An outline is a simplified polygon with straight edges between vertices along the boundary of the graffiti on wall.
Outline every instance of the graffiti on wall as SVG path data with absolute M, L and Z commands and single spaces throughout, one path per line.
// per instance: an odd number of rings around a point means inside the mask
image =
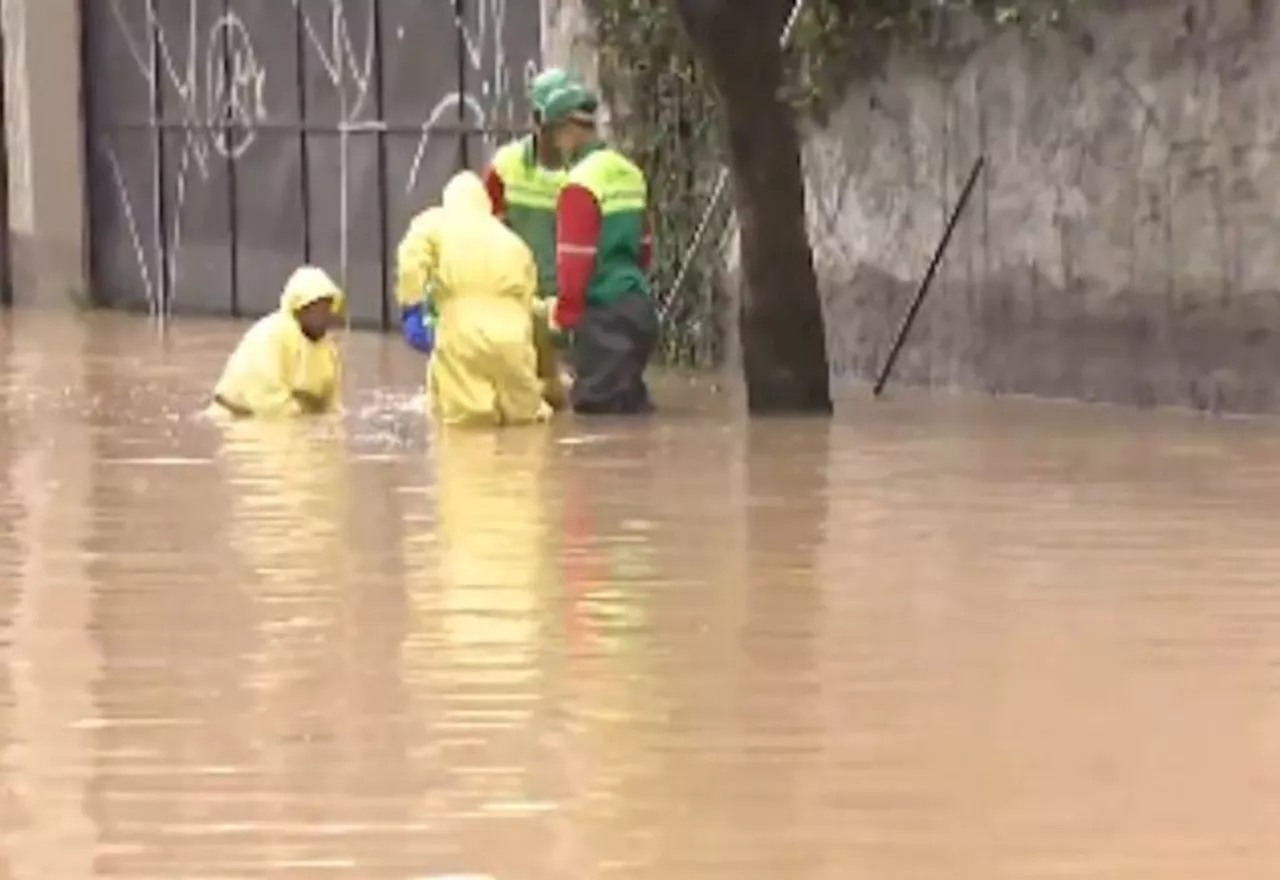
M 540 58 L 540 4 L 511 0 L 88 0 L 84 2 L 94 288 L 99 301 L 156 313 L 256 314 L 272 310 L 281 283 L 294 266 L 307 260 L 344 279 L 357 323 L 388 324 L 388 259 L 407 221 L 435 198 L 446 177 L 461 166 L 479 166 L 499 141 L 522 128 L 527 115 L 524 93 Z

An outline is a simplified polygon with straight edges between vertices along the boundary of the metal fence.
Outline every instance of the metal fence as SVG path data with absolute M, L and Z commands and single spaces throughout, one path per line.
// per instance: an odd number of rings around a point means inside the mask
M 541 4 L 529 0 L 83 0 L 93 296 L 101 304 L 166 313 L 256 316 L 274 309 L 282 282 L 296 264 L 314 262 L 344 280 L 355 324 L 389 326 L 391 254 L 410 217 L 436 199 L 447 177 L 462 166 L 477 167 L 493 147 L 527 119 L 526 84 L 539 62 Z
M 9 183 L 8 110 L 5 100 L 6 86 L 7 55 L 8 49 L 3 33 L 3 28 L 0 28 L 0 129 L 7 134 L 0 141 L 0 307 L 13 305 L 13 282 L 11 237 L 9 203 L 10 193 Z

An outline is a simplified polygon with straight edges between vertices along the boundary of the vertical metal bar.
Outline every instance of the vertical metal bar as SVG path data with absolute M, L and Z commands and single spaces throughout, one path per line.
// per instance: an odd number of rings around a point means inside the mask
M 309 137 L 307 129 L 308 113 L 306 65 L 307 41 L 305 35 L 305 22 L 301 3 L 294 3 L 295 33 L 297 105 L 299 124 L 300 189 L 303 235 L 303 263 L 312 264 L 311 209 L 312 205 L 309 154 Z
M 457 45 L 457 65 L 456 69 L 457 87 L 457 120 L 459 128 L 459 152 L 460 166 L 457 170 L 470 168 L 470 139 L 467 127 L 466 99 L 467 95 L 467 43 L 465 30 L 467 10 L 466 0 L 454 0 L 455 26 Z
M 81 198 L 86 222 L 82 223 L 81 236 L 82 253 L 81 274 L 85 284 L 85 303 L 97 304 L 95 279 L 94 239 L 92 226 L 95 214 L 93 195 L 95 187 L 91 172 L 95 140 L 93 134 L 97 121 L 86 72 L 92 63 L 93 45 L 90 41 L 90 29 L 85 21 L 89 4 L 82 2 L 77 5 L 77 40 L 80 62 L 80 78 L 77 101 L 82 120 L 80 149 L 81 167 L 85 170 L 81 182 Z M 5 273 L 2 282 L 6 290 L 12 287 L 12 277 L 10 271 L 11 248 L 7 209 L 8 203 L 7 148 L 0 171 L 4 181 L 4 189 L 0 199 L 5 211 L 3 219 L 4 251 L 1 257 L 4 261 Z M 0 130 L 4 127 L 3 80 L 0 76 Z M 0 65 L 3 64 L 4 50 L 0 47 Z
M 228 226 L 230 289 L 230 310 L 232 317 L 241 317 L 241 310 L 239 285 L 238 208 L 238 184 L 237 161 L 231 148 L 236 142 L 235 120 L 232 113 L 230 100 L 224 100 L 217 135 L 223 138 L 228 192 Z M 224 95 L 230 95 L 235 87 L 233 80 L 235 73 L 231 56 L 230 39 L 222 39 L 222 64 L 224 80 Z M 222 7 L 223 21 L 230 21 L 233 10 L 231 0 L 223 0 Z M 191 8 L 193 15 L 198 7 L 194 3 Z
M 382 258 L 379 262 L 380 278 L 380 316 L 381 330 L 385 332 L 391 327 L 389 263 L 391 259 L 391 244 L 389 238 L 389 187 L 387 161 L 385 89 L 384 73 L 385 67 L 383 31 L 383 6 L 381 0 L 373 0 L 372 17 L 374 57 L 376 68 L 373 72 L 377 118 L 385 124 L 375 131 L 377 157 L 379 246 Z
M 150 314 L 163 317 L 168 314 L 171 298 L 171 278 L 167 229 L 166 168 L 166 140 L 163 122 L 164 108 L 161 63 L 161 27 L 158 16 L 157 0 L 147 0 L 147 12 L 150 38 L 149 61 L 151 92 L 151 109 L 152 144 L 154 153 L 153 172 L 153 211 L 155 226 L 157 301 L 148 304 Z
M 11 254 L 12 255 L 9 215 L 9 161 L 8 138 L 0 138 L 0 237 L 0 297 L 0 306 L 11 306 L 13 302 Z M 2 28 L 0 28 L 0 131 L 7 131 L 7 109 L 4 96 L 7 49 Z M 88 124 L 86 120 L 85 131 L 85 143 L 88 144 Z M 82 67 L 84 63 L 84 46 L 82 42 L 81 50 Z
M 333 60 L 337 67 L 335 78 L 339 105 L 338 137 L 339 141 L 339 254 L 340 287 L 349 291 L 348 269 L 350 244 L 349 239 L 350 207 L 349 184 L 350 166 L 349 141 L 351 122 L 349 115 L 346 87 L 346 54 L 343 50 L 342 37 L 348 35 L 342 30 L 347 27 L 345 17 L 345 8 L 336 2 L 332 8 L 332 18 L 331 27 Z M 352 311 L 349 307 L 345 312 L 348 330 L 352 320 Z

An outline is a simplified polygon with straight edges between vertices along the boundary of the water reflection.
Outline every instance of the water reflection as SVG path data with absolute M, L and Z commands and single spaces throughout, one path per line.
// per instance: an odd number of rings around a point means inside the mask
M 442 431 L 432 434 L 433 517 L 424 517 L 406 532 L 407 553 L 417 572 L 410 582 L 415 624 L 405 648 L 416 688 L 432 695 L 430 738 L 433 761 L 441 774 L 429 795 L 435 803 L 442 837 L 452 842 L 445 867 L 460 871 L 500 871 L 517 851 L 524 876 L 540 876 L 546 853 L 546 818 L 556 810 L 556 792 L 551 788 L 545 744 L 553 707 L 548 698 L 547 672 L 554 643 L 547 638 L 546 626 L 557 585 L 549 575 L 551 529 L 546 512 L 552 500 L 546 473 L 553 440 L 543 428 L 533 427 L 498 434 L 480 431 Z M 486 841 L 506 840 L 501 851 L 486 851 Z
M 747 425 L 691 393 L 652 421 L 563 421 L 540 431 L 433 433 L 405 404 L 420 383 L 421 362 L 388 339 L 351 334 L 352 400 L 345 421 L 216 425 L 190 417 L 241 328 L 187 321 L 165 333 L 128 317 L 0 317 L 0 841 L 5 877 L 429 877 L 451 872 L 527 878 L 935 878 L 1268 878 L 1280 871 L 1280 657 L 1279 446 L 1274 424 L 905 395 L 874 405 L 848 405 L 839 424 L 776 421 Z
M 77 362 L 62 362 L 36 354 L 17 364 L 10 341 L 0 343 L 4 376 L 0 415 L 0 470 L 0 520 L 4 523 L 0 578 L 17 588 L 0 591 L 0 619 L 7 623 L 3 644 L 10 659 L 0 700 L 4 731 L 0 795 L 0 848 L 7 856 L 8 877 L 28 878 L 92 876 L 99 832 L 89 813 L 88 791 L 95 754 L 92 723 L 97 714 L 91 689 L 102 662 L 92 635 L 91 587 L 81 549 L 91 526 L 92 434 L 83 415 L 73 412 L 32 412 L 19 419 L 13 402 L 30 376 L 55 387 L 82 387 L 86 381 Z M 76 352 L 84 349 L 85 332 L 67 334 L 63 343 Z M 37 444 L 22 443 L 25 436 L 39 436 Z
M 301 627 L 322 626 L 336 617 L 333 608 L 319 609 L 315 600 L 337 600 L 333 584 L 345 574 L 348 548 L 346 521 L 351 489 L 348 448 L 339 421 L 263 421 L 237 420 L 218 426 L 222 434 L 220 461 L 232 501 L 230 543 L 256 579 L 265 600 L 282 605 L 277 621 L 287 629 L 291 619 Z M 319 618 L 297 616 L 300 603 Z
M 557 476 L 564 496 L 557 515 L 560 546 L 559 572 L 563 583 L 559 632 L 565 649 L 560 681 L 564 703 L 564 720 L 559 728 L 557 753 L 566 788 L 565 808 L 557 839 L 561 861 L 578 866 L 577 876 L 592 876 L 588 866 L 608 866 L 608 872 L 622 876 L 652 863 L 660 833 L 651 820 L 648 795 L 669 785 L 658 750 L 668 712 L 663 676 L 665 646 L 656 642 L 655 615 L 664 586 L 664 561 L 657 556 L 656 509 L 661 504 L 662 432 L 651 424 L 626 427 L 607 422 L 590 424 L 564 444 Z
M 224 426 L 221 463 L 235 494 L 231 543 L 243 569 L 242 588 L 250 597 L 254 616 L 245 682 L 253 694 L 252 723 L 256 754 L 245 767 L 270 800 L 270 819 L 240 823 L 244 835 L 259 828 L 270 835 L 264 862 L 277 869 L 376 872 L 417 869 L 434 841 L 419 803 L 431 782 L 411 758 L 412 744 L 420 740 L 421 721 L 412 715 L 400 653 L 406 630 L 406 604 L 400 556 L 377 549 L 399 533 L 376 508 L 357 518 L 352 501 L 359 490 L 382 496 L 393 513 L 397 458 L 353 456 L 349 431 L 338 421 L 277 423 L 236 422 Z M 390 848 L 372 845 L 377 841 L 396 843 Z

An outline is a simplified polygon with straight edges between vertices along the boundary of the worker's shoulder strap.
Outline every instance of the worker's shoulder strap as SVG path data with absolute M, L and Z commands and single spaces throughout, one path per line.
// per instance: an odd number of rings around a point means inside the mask
M 584 187 L 594 195 L 603 215 L 631 211 L 644 211 L 647 199 L 647 184 L 644 174 L 638 166 L 623 154 L 613 149 L 605 147 L 593 151 L 575 165 L 569 175 L 568 183 Z

